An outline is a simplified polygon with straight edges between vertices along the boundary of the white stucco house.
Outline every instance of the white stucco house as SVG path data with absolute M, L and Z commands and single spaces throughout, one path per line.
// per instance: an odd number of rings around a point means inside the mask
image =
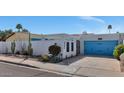
M 119 33 L 111 34 L 90 34 L 84 33 L 80 35 L 77 35 L 70 35 L 72 36 L 66 35 L 64 33 L 64 38 L 63 35 L 60 37 L 57 35 L 57 39 L 55 34 L 55 36 L 52 35 L 52 39 L 43 40 L 39 40 L 31 41 L 33 50 L 33 55 L 48 55 L 49 53 L 48 48 L 49 50 L 49 46 L 56 44 L 61 47 L 61 52 L 60 54 L 61 58 L 65 59 L 66 58 L 80 54 L 83 55 L 96 55 L 111 56 L 113 55 L 113 51 L 116 45 L 120 44 L 118 43 L 123 43 L 124 38 L 124 34 L 117 34 Z M 7 48 L 9 50 L 6 52 L 11 52 L 11 40 L 9 43 L 9 41 L 7 42 L 0 42 L 0 53 L 5 53 L 6 51 Z M 21 51 L 22 47 L 26 46 L 25 47 L 25 50 L 28 46 L 28 41 L 16 41 L 16 51 Z M 76 37 L 76 39 L 74 39 L 74 36 Z M 71 38 L 69 37 L 73 37 L 73 39 Z M 78 38 L 77 40 L 77 36 Z M 58 38 L 59 37 L 59 40 Z
M 123 42 L 124 38 L 124 34 L 120 34 L 117 33 L 113 34 L 82 34 L 81 38 L 80 39 L 80 53 L 83 55 L 100 55 L 107 56 L 111 56 L 113 55 L 113 51 L 116 45 L 118 45 L 118 44 Z

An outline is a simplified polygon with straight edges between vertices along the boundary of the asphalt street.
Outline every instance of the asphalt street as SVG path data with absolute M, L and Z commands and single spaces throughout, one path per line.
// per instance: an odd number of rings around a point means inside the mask
M 65 77 L 66 75 L 55 73 L 42 70 L 38 70 L 34 68 L 27 67 L 18 65 L 12 64 L 1 62 L 0 63 L 0 77 Z

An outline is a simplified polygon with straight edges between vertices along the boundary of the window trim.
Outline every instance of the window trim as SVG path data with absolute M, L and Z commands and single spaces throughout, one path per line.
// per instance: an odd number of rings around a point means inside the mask
M 74 42 L 71 42 L 71 50 L 73 53 L 74 49 Z

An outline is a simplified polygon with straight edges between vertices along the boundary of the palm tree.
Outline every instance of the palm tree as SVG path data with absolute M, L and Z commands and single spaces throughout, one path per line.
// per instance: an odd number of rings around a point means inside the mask
M 109 34 L 111 29 L 112 29 L 112 25 L 108 25 L 108 26 Z
M 17 24 L 16 26 L 16 30 L 17 28 L 19 33 L 22 28 L 23 30 L 23 28 L 21 24 Z

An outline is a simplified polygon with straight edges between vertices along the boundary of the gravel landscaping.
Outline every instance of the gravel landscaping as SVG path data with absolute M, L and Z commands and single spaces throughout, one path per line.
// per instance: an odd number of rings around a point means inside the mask
M 66 65 L 69 65 L 83 58 L 85 56 L 83 56 L 79 55 L 81 56 L 70 57 L 72 58 L 65 59 L 62 61 L 56 64 Z

